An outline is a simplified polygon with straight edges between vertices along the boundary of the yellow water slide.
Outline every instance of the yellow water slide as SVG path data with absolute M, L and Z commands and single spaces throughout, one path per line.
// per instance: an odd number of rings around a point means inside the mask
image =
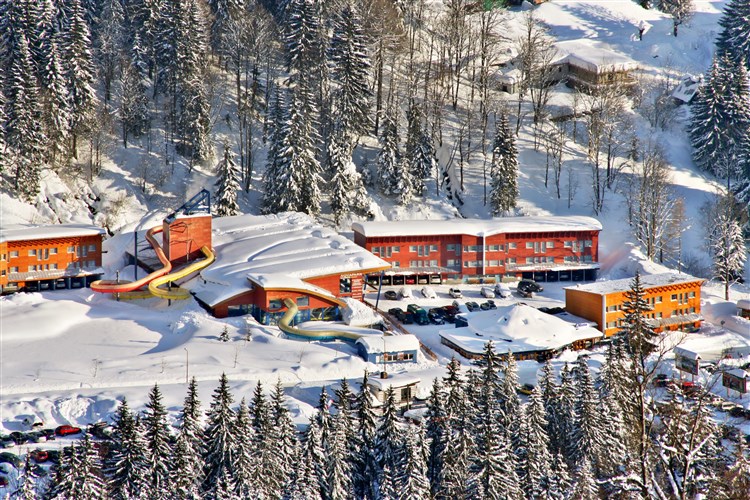
M 333 340 L 338 339 L 355 341 L 359 338 L 367 335 L 363 333 L 348 332 L 345 330 L 310 330 L 303 328 L 298 328 L 291 325 L 292 321 L 297 314 L 297 303 L 290 299 L 284 299 L 284 304 L 287 309 L 286 313 L 280 318 L 278 326 L 281 331 L 289 334 L 316 340 Z M 327 300 L 332 300 L 340 306 L 344 306 L 345 302 L 323 295 L 319 296 Z M 317 295 L 315 292 L 309 291 L 304 292 L 311 295 Z
M 154 296 L 165 299 L 177 300 L 188 299 L 191 293 L 186 289 L 182 288 L 168 289 L 158 288 L 162 285 L 178 280 L 203 269 L 215 261 L 215 255 L 207 245 L 200 249 L 206 258 L 195 262 L 175 272 L 158 277 L 148 283 L 148 291 Z

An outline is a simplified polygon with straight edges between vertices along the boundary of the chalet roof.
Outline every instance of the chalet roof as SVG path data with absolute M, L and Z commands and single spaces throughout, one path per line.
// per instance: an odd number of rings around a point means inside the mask
M 0 243 L 5 242 L 39 240 L 88 236 L 105 235 L 106 231 L 102 228 L 90 224 L 72 223 L 70 224 L 51 224 L 47 225 L 27 224 L 23 224 L 5 225 L 0 228 Z
M 458 234 L 484 236 L 507 233 L 546 232 L 575 231 L 600 231 L 602 227 L 601 223 L 594 218 L 582 216 L 530 216 L 528 217 L 510 217 L 487 219 L 410 220 L 392 221 L 379 221 L 357 222 L 352 225 L 353 231 L 368 237 L 454 235 Z
M 406 374 L 391 374 L 385 379 L 373 376 L 368 378 L 368 385 L 377 388 L 382 391 L 386 391 L 389 387 L 400 388 L 412 385 L 416 385 L 421 382 L 421 378 Z
M 378 353 L 389 352 L 387 353 L 410 351 L 418 351 L 420 346 L 418 338 L 410 334 L 392 335 L 368 336 L 357 339 L 356 344 L 360 344 L 364 346 L 368 353 Z
M 630 290 L 632 285 L 633 278 L 627 278 L 616 280 L 604 280 L 586 284 L 580 284 L 564 288 L 566 290 L 573 290 L 602 295 Z M 675 284 L 692 283 L 696 282 L 703 283 L 703 279 L 680 273 L 660 273 L 662 274 L 641 275 L 641 285 L 646 290 L 653 288 L 666 286 Z
M 638 69 L 638 63 L 624 54 L 616 51 L 608 44 L 596 40 L 584 39 L 556 42 L 553 47 L 557 50 L 557 58 L 553 64 L 561 64 L 566 63 L 598 74 L 618 71 L 628 71 Z

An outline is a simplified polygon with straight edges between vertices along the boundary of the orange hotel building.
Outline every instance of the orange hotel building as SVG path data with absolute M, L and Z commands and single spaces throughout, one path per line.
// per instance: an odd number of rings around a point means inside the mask
M 595 281 L 598 268 L 598 237 L 602 227 L 599 221 L 590 217 L 572 216 L 543 216 L 539 217 L 512 217 L 488 219 L 467 219 L 400 221 L 379 221 L 355 223 L 352 227 L 355 243 L 390 263 L 392 267 L 381 275 L 368 275 L 368 283 L 375 284 L 382 278 L 383 285 L 399 285 L 440 283 L 444 280 L 481 280 L 488 282 L 509 278 L 525 278 L 540 281 Z
M 85 287 L 102 276 L 102 240 L 106 230 L 92 225 L 79 224 L 42 225 L 20 224 L 0 227 L 0 290 L 3 294 L 21 291 L 54 290 L 58 288 L 76 288 Z
M 648 313 L 648 323 L 657 331 L 699 328 L 703 319 L 700 313 L 700 302 L 701 286 L 704 280 L 684 274 L 663 273 L 652 275 L 641 275 L 641 281 L 645 294 L 644 299 L 649 303 L 653 310 Z M 598 328 L 607 336 L 613 335 L 621 330 L 624 316 L 623 305 L 627 300 L 625 294 L 631 289 L 632 279 L 621 279 L 577 285 L 565 288 L 566 311 L 574 315 L 597 322 Z

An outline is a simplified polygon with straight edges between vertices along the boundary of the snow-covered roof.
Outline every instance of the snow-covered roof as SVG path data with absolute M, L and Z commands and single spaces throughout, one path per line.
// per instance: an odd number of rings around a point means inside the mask
M 248 290 L 249 280 L 263 288 L 301 288 L 319 293 L 323 290 L 303 280 L 333 274 L 354 272 L 358 273 L 391 268 L 390 264 L 357 245 L 350 240 L 319 224 L 306 215 L 300 213 L 289 212 L 265 216 L 243 215 L 213 219 L 213 245 L 217 260 L 199 273 L 200 277 L 192 280 L 187 286 L 204 303 L 213 306 L 238 294 Z
M 394 352 L 415 351 L 419 351 L 419 341 L 416 336 L 409 334 L 401 335 L 386 335 L 361 337 L 355 342 L 364 346 L 368 353 L 376 353 L 380 354 L 384 352 L 390 353 Z
M 736 368 L 735 369 L 727 370 L 726 373 L 735 377 L 742 379 L 746 379 L 750 378 L 750 373 L 742 369 Z
M 701 356 L 695 352 L 682 347 L 677 346 L 673 349 L 674 355 L 686 359 L 697 360 L 701 359 Z
M 553 64 L 560 64 L 566 63 L 598 74 L 616 71 L 628 71 L 638 69 L 638 63 L 624 54 L 616 51 L 608 44 L 596 40 L 586 39 L 578 39 L 558 42 L 554 44 L 557 54 Z
M 368 378 L 368 385 L 375 387 L 382 391 L 386 391 L 388 388 L 392 387 L 396 388 L 405 387 L 409 385 L 420 384 L 421 378 L 406 374 L 389 374 L 388 378 L 384 379 L 379 377 L 374 377 Z
M 53 225 L 17 224 L 4 226 L 0 227 L 0 243 L 6 242 L 36 240 L 102 235 L 107 234 L 104 229 L 93 225 L 77 223 Z
M 579 340 L 601 338 L 603 334 L 595 328 L 584 324 L 577 325 L 523 304 L 515 304 L 487 311 L 477 311 L 468 316 L 468 326 L 441 331 L 440 336 L 469 352 L 481 353 L 489 340 L 494 341 L 496 353 L 502 354 L 510 352 L 517 353 L 552 350 L 563 348 Z
M 737 307 L 741 309 L 748 310 L 750 310 L 750 299 L 741 299 L 737 301 Z
M 672 94 L 672 97 L 685 103 L 690 103 L 700 86 L 702 80 L 702 76 L 686 75 L 676 87 Z
M 357 222 L 352 225 L 353 231 L 368 237 L 402 236 L 407 235 L 422 236 L 463 234 L 467 235 L 484 236 L 505 233 L 548 232 L 586 230 L 593 230 L 600 231 L 602 227 L 601 223 L 594 218 L 582 216 L 534 216 L 532 217 L 511 217 L 487 219 L 414 220 Z
M 600 295 L 606 295 L 610 293 L 625 291 L 631 289 L 633 278 L 626 278 L 617 280 L 604 280 L 586 284 L 580 284 L 565 288 L 565 290 L 574 290 L 587 292 Z M 641 275 L 641 284 L 644 289 L 647 289 L 669 285 L 704 281 L 703 279 L 680 273 L 660 273 L 662 274 Z

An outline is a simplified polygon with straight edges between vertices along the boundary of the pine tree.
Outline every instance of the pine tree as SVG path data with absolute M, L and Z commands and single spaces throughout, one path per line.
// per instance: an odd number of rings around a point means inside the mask
M 300 460 L 300 464 L 304 464 L 304 469 L 300 475 L 298 472 L 298 480 L 302 481 L 305 487 L 302 491 L 307 495 L 311 495 L 311 498 L 324 498 L 324 492 L 326 463 L 325 452 L 321 439 L 320 427 L 318 417 L 311 417 L 302 447 L 302 456 Z
M 237 194 L 240 188 L 240 175 L 235 160 L 234 154 L 228 143 L 225 143 L 223 156 L 217 167 L 218 178 L 216 182 L 216 210 L 218 217 L 231 216 L 239 214 L 240 208 L 237 202 Z
M 259 470 L 259 454 L 255 448 L 256 441 L 256 432 L 253 427 L 249 409 L 244 398 L 240 401 L 235 424 L 235 435 L 236 439 L 235 450 L 234 479 L 234 493 L 241 498 L 260 497 L 267 486 L 261 482 L 261 474 Z
M 714 484 L 712 489 L 707 496 L 719 500 L 742 500 L 746 499 L 748 490 L 750 492 L 750 459 L 747 455 L 747 449 L 743 443 L 743 439 L 739 439 L 735 445 L 731 463 Z
M 328 54 L 331 64 L 332 83 L 337 86 L 333 92 L 334 114 L 340 121 L 340 131 L 350 144 L 355 144 L 357 136 L 366 134 L 372 125 L 370 117 L 372 104 L 372 93 L 369 86 L 369 73 L 371 65 L 367 47 L 368 43 L 364 32 L 362 19 L 355 4 L 348 1 L 334 18 L 333 31 Z
M 101 462 L 98 452 L 94 447 L 89 435 L 85 434 L 83 439 L 73 446 L 69 472 L 70 478 L 64 490 L 56 492 L 55 499 L 83 498 L 90 500 L 107 499 L 107 493 L 106 484 L 101 472 Z
M 121 81 L 120 116 L 122 121 L 123 135 L 123 145 L 127 148 L 129 136 L 139 137 L 148 131 L 150 127 L 150 114 L 148 104 L 147 90 L 150 84 L 148 79 L 146 63 L 143 57 L 144 55 L 140 46 L 140 40 L 136 34 L 131 52 L 131 58 L 122 70 Z
M 149 399 L 145 406 L 146 410 L 143 419 L 147 451 L 147 457 L 149 464 L 149 481 L 150 497 L 155 498 L 165 498 L 168 490 L 172 452 L 170 442 L 171 437 L 167 420 L 167 411 L 163 404 L 163 399 L 157 383 L 149 393 Z
M 343 126 L 332 127 L 333 133 L 328 141 L 328 155 L 329 169 L 331 173 L 330 191 L 331 207 L 334 217 L 334 221 L 337 226 L 344 216 L 351 212 L 361 215 L 367 215 L 369 208 L 369 197 L 363 183 L 362 178 L 352 161 L 352 154 L 351 147 L 347 142 L 346 136 L 342 134 Z
M 574 479 L 573 498 L 584 500 L 596 500 L 600 499 L 599 489 L 596 480 L 589 458 L 584 455 L 576 471 Z
M 332 418 L 331 429 L 328 441 L 325 448 L 326 464 L 325 493 L 324 498 L 331 500 L 339 500 L 351 497 L 351 475 L 350 470 L 351 464 L 347 459 L 348 455 L 347 442 L 347 431 L 346 427 L 348 420 L 343 413 L 339 412 Z
M 576 392 L 575 381 L 571 373 L 567 363 L 565 363 L 560 373 L 560 382 L 556 418 L 553 425 L 554 431 L 550 435 L 555 437 L 550 441 L 557 444 L 558 448 L 552 448 L 552 452 L 561 454 L 568 461 L 568 465 L 573 465 L 574 449 L 574 442 L 573 438 L 576 421 L 575 407 L 576 403 Z
M 414 181 L 413 188 L 414 195 L 423 196 L 426 190 L 425 179 L 435 176 L 438 166 L 434 145 L 428 129 L 425 126 L 420 132 L 416 141 L 412 149 L 407 151 L 407 157 L 410 161 L 409 166 L 409 170 Z
M 203 444 L 202 429 L 200 421 L 202 412 L 200 408 L 197 391 L 197 382 L 194 376 L 189 383 L 187 394 L 184 401 L 180 417 L 180 427 L 174 450 L 175 458 L 171 481 L 171 488 L 176 497 L 180 499 L 193 499 L 198 498 L 202 481 L 202 473 L 200 462 L 203 455 Z
M 6 101 L 4 91 L 4 80 L 3 75 L 0 74 L 0 175 L 3 175 L 7 171 L 9 166 L 8 157 L 11 155 L 7 145 L 6 138 L 7 130 L 6 132 L 7 115 L 5 112 Z
M 725 5 L 723 14 L 718 23 L 722 28 L 717 37 L 716 43 L 717 53 L 726 54 L 737 62 L 743 61 L 744 63 L 748 64 L 748 54 L 750 54 L 750 3 L 746 0 L 731 0 Z
M 444 400 L 443 389 L 438 379 L 434 379 L 432 388 L 428 402 L 428 409 L 425 415 L 426 421 L 426 436 L 428 443 L 427 476 L 429 478 L 430 488 L 434 495 L 438 490 L 443 481 L 448 438 L 450 432 L 449 429 L 448 415 L 444 406 Z
M 420 500 L 430 497 L 430 482 L 427 477 L 427 465 L 425 461 L 425 451 L 423 447 L 425 440 L 424 428 L 420 425 L 415 426 L 411 426 L 405 431 L 404 451 L 405 455 L 404 466 L 404 475 L 400 482 L 401 486 L 399 498 L 402 500 Z
M 399 487 L 399 482 L 398 478 L 402 477 L 404 465 L 403 438 L 398 424 L 397 411 L 393 387 L 386 389 L 381 420 L 375 438 L 375 450 L 378 461 L 379 471 L 378 479 L 379 489 L 379 499 L 385 494 L 391 495 L 391 488 L 397 491 Z
M 122 52 L 124 47 L 126 34 L 124 29 L 125 15 L 123 3 L 119 0 L 103 0 L 101 14 L 98 18 L 95 43 L 97 58 L 103 80 L 105 92 L 104 96 L 105 102 L 109 102 L 111 98 L 111 85 L 119 68 Z
M 127 401 L 123 398 L 117 408 L 113 421 L 113 443 L 110 454 L 106 463 L 106 469 L 112 497 L 119 500 L 145 498 L 148 490 L 148 470 L 147 449 L 144 436 L 129 407 Z
M 222 374 L 219 381 L 219 385 L 214 392 L 210 409 L 207 414 L 207 425 L 205 431 L 205 449 L 203 458 L 204 474 L 203 489 L 210 495 L 215 493 L 219 479 L 225 472 L 231 476 L 235 463 L 236 438 L 234 426 L 236 418 L 231 406 L 233 400 L 226 375 Z
M 275 469 L 267 472 L 274 478 L 274 484 L 279 484 L 286 488 L 293 473 L 299 446 L 295 427 L 288 410 L 285 405 L 285 399 L 284 390 L 280 379 L 278 379 L 271 396 L 270 407 L 271 429 L 269 442 L 273 443 L 276 456 Z
M 580 467 L 584 460 L 590 464 L 595 473 L 600 473 L 604 466 L 604 461 L 603 457 L 606 428 L 602 418 L 602 413 L 599 404 L 599 396 L 594 386 L 587 362 L 584 357 L 579 357 L 575 367 L 576 397 L 574 409 L 575 413 L 575 423 L 572 434 L 573 453 L 572 460 Z
M 382 134 L 380 140 L 380 144 L 381 148 L 377 157 L 377 171 L 378 187 L 381 192 L 386 195 L 391 195 L 400 193 L 396 189 L 400 180 L 397 176 L 402 162 L 401 155 L 399 149 L 399 138 L 396 120 L 390 111 L 387 109 L 383 116 L 382 127 Z M 401 181 L 406 186 L 412 186 L 411 177 Z
M 712 248 L 715 276 L 724 283 L 725 300 L 729 300 L 729 291 L 731 284 L 735 282 L 742 276 L 747 258 L 747 248 L 745 239 L 742 229 L 737 221 L 728 214 L 719 214 L 714 227 L 714 232 L 712 239 Z
M 379 469 L 375 450 L 376 430 L 375 416 L 373 411 L 371 398 L 368 386 L 368 375 L 365 371 L 361 387 L 356 399 L 356 414 L 358 441 L 359 445 L 353 468 L 353 491 L 356 498 L 373 500 L 378 497 L 375 480 Z
M 40 497 L 37 484 L 38 477 L 31 465 L 31 460 L 29 454 L 27 454 L 23 467 L 17 480 L 18 486 L 16 490 L 12 494 L 10 498 L 17 500 L 35 500 Z
M 516 206 L 516 202 L 519 195 L 517 180 L 518 176 L 518 155 L 510 128 L 507 115 L 502 113 L 497 123 L 492 155 L 492 161 L 490 169 L 491 181 L 490 204 L 492 208 L 492 214 L 496 216 L 510 213 Z
M 529 398 L 529 402 L 525 407 L 523 412 L 525 425 L 524 427 L 525 433 L 524 445 L 525 449 L 524 460 L 522 464 L 523 474 L 522 479 L 523 489 L 531 498 L 542 497 L 548 491 L 551 473 L 552 457 L 549 451 L 549 439 L 547 433 L 547 419 L 540 387 L 536 386 Z
M 44 146 L 46 138 L 41 127 L 41 113 L 39 94 L 28 44 L 26 37 L 21 32 L 17 40 L 18 51 L 10 69 L 10 85 L 6 107 L 7 111 L 6 140 L 7 146 L 15 155 L 11 164 L 15 163 L 14 187 L 20 198 L 26 201 L 32 201 L 40 191 L 40 167 L 44 157 Z
M 77 157 L 77 140 L 79 136 L 89 130 L 96 102 L 96 95 L 93 87 L 95 72 L 92 54 L 89 25 L 85 18 L 85 13 L 80 0 L 70 0 L 70 24 L 65 46 L 67 74 L 67 85 L 70 98 L 71 114 L 71 134 L 72 140 L 71 149 L 74 157 Z
M 241 15 L 243 8 L 243 0 L 208 0 L 208 4 L 213 20 L 210 30 L 210 34 L 211 46 L 215 52 L 221 52 L 224 46 L 224 39 L 233 21 Z

